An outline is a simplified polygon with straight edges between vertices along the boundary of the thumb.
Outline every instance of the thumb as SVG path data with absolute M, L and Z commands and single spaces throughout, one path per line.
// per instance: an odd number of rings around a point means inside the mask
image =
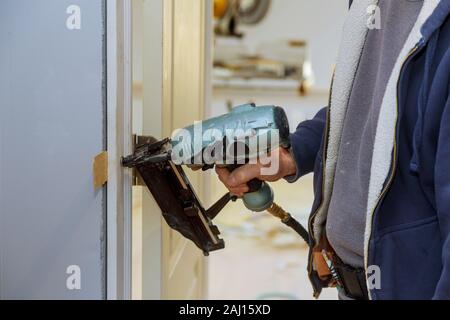
M 233 171 L 228 178 L 228 182 L 230 186 L 235 187 L 245 184 L 254 179 L 260 177 L 260 167 L 257 165 L 245 165 Z

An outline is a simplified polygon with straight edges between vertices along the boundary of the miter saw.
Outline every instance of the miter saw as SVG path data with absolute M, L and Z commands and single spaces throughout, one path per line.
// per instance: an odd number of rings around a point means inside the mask
M 231 113 L 205 121 L 178 131 L 171 138 L 160 141 L 151 138 L 138 146 L 134 154 L 123 159 L 123 166 L 136 169 L 142 179 L 151 192 L 162 211 L 163 216 L 170 227 L 195 243 L 205 254 L 225 248 L 224 241 L 219 238 L 220 231 L 213 223 L 214 219 L 230 201 L 237 201 L 237 197 L 229 193 L 225 195 L 210 208 L 205 210 L 184 171 L 183 166 L 199 166 L 205 171 L 217 166 L 226 167 L 231 172 L 255 159 L 267 155 L 278 147 L 290 148 L 288 120 L 283 109 L 275 106 L 256 107 L 253 103 L 233 108 Z M 309 244 L 309 233 L 288 213 L 275 203 L 273 189 L 265 182 L 255 179 L 248 183 L 249 191 L 242 199 L 246 207 L 253 212 L 266 211 L 279 218 L 287 225 L 293 229 Z
M 215 33 L 220 36 L 235 37 L 241 38 L 243 35 L 239 30 L 239 24 L 254 25 L 260 22 L 267 14 L 271 5 L 271 0 L 214 0 L 214 16 L 216 21 L 215 26 Z

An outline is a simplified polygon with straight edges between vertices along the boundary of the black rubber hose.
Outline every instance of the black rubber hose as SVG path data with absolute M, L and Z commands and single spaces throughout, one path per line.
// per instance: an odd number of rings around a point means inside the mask
M 310 246 L 311 242 L 310 241 L 310 237 L 308 231 L 296 220 L 291 216 L 287 221 L 283 221 L 284 224 L 292 229 L 298 234 L 299 234 L 302 239 Z

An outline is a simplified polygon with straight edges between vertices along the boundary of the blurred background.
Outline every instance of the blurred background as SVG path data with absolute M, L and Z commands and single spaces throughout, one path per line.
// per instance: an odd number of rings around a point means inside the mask
M 214 1 L 215 29 L 212 103 L 207 116 L 217 116 L 230 111 L 232 107 L 250 102 L 260 105 L 280 105 L 287 112 L 292 132 L 301 121 L 313 118 L 320 109 L 327 105 L 330 85 L 343 25 L 348 8 L 348 0 L 294 0 L 218 0 Z M 239 202 L 229 206 L 216 220 L 226 240 L 227 249 L 212 254 L 208 260 L 209 299 L 312 299 L 312 289 L 307 278 L 307 248 L 300 238 L 269 215 L 251 213 Z M 276 201 L 306 225 L 313 201 L 312 174 L 291 185 L 285 182 L 273 184 Z M 206 185 L 207 198 L 213 200 L 223 195 L 226 191 L 211 172 Z M 336 290 L 327 290 L 320 299 L 337 299 Z

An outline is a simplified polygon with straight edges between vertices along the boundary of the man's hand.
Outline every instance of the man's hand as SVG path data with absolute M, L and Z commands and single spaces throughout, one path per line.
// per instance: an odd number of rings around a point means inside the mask
M 248 182 L 256 178 L 263 181 L 274 182 L 289 176 L 296 175 L 297 169 L 294 159 L 289 151 L 283 148 L 280 148 L 273 151 L 270 156 L 272 163 L 278 163 L 279 165 L 275 173 L 271 175 L 263 175 L 263 170 L 271 166 L 271 163 L 265 164 L 259 162 L 256 164 L 251 164 L 245 165 L 230 173 L 227 168 L 219 167 L 215 167 L 220 180 L 227 188 L 234 195 L 241 197 L 249 191 Z

